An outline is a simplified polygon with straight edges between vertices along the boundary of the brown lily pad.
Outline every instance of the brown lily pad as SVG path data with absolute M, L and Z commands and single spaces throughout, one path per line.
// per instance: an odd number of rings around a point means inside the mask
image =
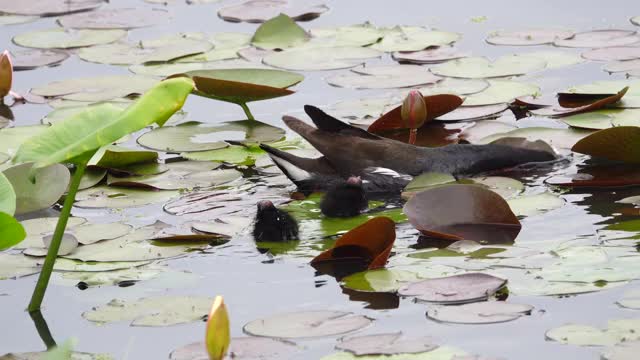
M 498 194 L 483 187 L 475 185 L 447 185 L 430 189 L 416 194 L 405 204 L 404 211 L 412 225 L 423 234 L 431 237 L 456 240 L 471 240 L 482 243 L 512 243 L 520 231 L 521 225 L 505 200 Z M 438 204 L 437 208 L 434 204 Z
M 545 183 L 557 186 L 594 188 L 607 187 L 617 187 L 640 186 L 640 169 L 635 165 L 623 165 L 618 164 L 614 165 L 603 165 L 593 166 L 581 169 L 578 173 L 567 175 L 560 175 L 551 177 L 545 180 Z
M 101 6 L 107 2 L 104 0 L 49 0 L 27 1 L 4 0 L 0 0 L 0 13 L 16 14 L 23 15 L 52 16 L 67 14 L 91 10 Z
M 575 94 L 559 96 L 559 105 L 550 107 L 544 107 L 532 112 L 536 115 L 542 116 L 561 117 L 595 111 L 616 103 L 622 99 L 630 87 L 625 87 L 616 94 L 604 97 L 601 95 L 595 94 L 586 94 L 582 96 Z M 561 104 L 568 105 L 578 105 L 578 106 L 565 107 Z M 588 103 L 584 105 L 580 105 L 582 103 Z
M 640 127 L 628 126 L 619 126 L 598 131 L 580 140 L 572 147 L 572 151 L 596 157 L 636 164 L 640 162 L 640 148 L 638 145 L 640 142 Z
M 369 269 L 374 269 L 384 267 L 390 254 L 394 242 L 396 237 L 395 226 L 395 222 L 389 218 L 385 217 L 376 217 L 351 230 L 340 237 L 332 248 L 316 256 L 311 262 L 312 266 L 324 263 L 347 261 L 354 261 L 366 263 Z
M 434 119 L 450 112 L 462 105 L 463 99 L 455 95 L 445 94 L 440 95 L 424 96 L 425 103 L 427 108 L 427 118 L 424 124 L 427 124 Z M 386 130 L 401 129 L 405 128 L 401 117 L 401 106 L 397 106 L 397 107 L 386 113 L 368 127 L 368 131 L 374 133 L 379 133 Z
M 58 23 L 65 28 L 92 29 L 126 29 L 146 27 L 166 23 L 170 17 L 168 11 L 161 9 L 137 8 L 113 8 L 109 9 L 104 9 L 65 16 L 58 19 Z
M 282 13 L 297 21 L 309 21 L 318 17 L 323 13 L 330 9 L 324 4 L 310 4 L 303 2 L 299 2 L 291 3 L 286 0 L 250 0 L 243 3 L 222 8 L 218 12 L 218 16 L 226 21 L 233 22 L 238 22 L 261 23 L 277 16 Z

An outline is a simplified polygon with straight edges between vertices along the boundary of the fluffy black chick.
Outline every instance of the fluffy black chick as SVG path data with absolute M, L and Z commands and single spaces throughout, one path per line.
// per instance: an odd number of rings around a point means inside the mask
M 358 215 L 367 208 L 368 204 L 360 177 L 356 177 L 352 176 L 346 180 L 331 187 L 324 196 L 320 204 L 321 211 L 325 216 L 332 217 L 352 217 Z
M 271 201 L 264 200 L 257 203 L 257 212 L 255 220 L 253 232 L 254 240 L 258 242 L 278 242 L 296 240 L 298 239 L 298 225 L 295 219 L 286 212 L 275 207 Z

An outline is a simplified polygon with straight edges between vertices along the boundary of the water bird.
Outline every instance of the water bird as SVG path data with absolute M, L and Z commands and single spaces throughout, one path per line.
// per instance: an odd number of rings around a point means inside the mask
M 326 192 L 321 201 L 320 206 L 321 211 L 325 216 L 332 217 L 352 217 L 358 215 L 368 207 L 368 203 L 363 186 L 362 181 L 360 177 L 353 176 L 335 185 Z
M 278 209 L 270 200 L 263 200 L 257 203 L 257 212 L 254 223 L 253 234 L 254 240 L 258 242 L 278 242 L 298 240 L 298 225 L 295 219 L 285 211 Z
M 309 189 L 315 191 L 331 189 L 336 183 L 357 175 L 362 179 L 364 191 L 400 191 L 413 177 L 426 172 L 438 172 L 456 175 L 470 175 L 517 166 L 526 163 L 551 161 L 556 159 L 556 154 L 550 146 L 541 142 L 522 142 L 537 145 L 530 148 L 513 146 L 506 144 L 488 144 L 484 145 L 454 144 L 436 148 L 421 147 L 382 137 L 340 121 L 314 106 L 307 105 L 303 108 L 316 127 L 292 116 L 283 116 L 283 122 L 308 142 L 323 155 L 317 158 L 303 158 L 274 148 L 266 144 L 260 144 L 261 148 L 266 151 L 283 173 L 302 190 Z

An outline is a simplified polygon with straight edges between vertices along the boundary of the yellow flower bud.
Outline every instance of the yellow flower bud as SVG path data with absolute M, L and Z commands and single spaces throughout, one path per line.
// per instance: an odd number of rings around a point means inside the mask
M 214 301 L 208 319 L 206 327 L 205 343 L 210 360 L 222 360 L 226 355 L 230 342 L 230 327 L 228 315 L 222 296 L 217 296 Z

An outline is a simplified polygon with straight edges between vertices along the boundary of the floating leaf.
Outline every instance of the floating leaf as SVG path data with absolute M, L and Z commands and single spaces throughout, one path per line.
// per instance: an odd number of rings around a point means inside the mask
M 462 99 L 455 95 L 441 94 L 443 95 L 438 95 L 424 96 L 425 103 L 428 110 L 426 123 L 434 119 L 452 111 L 462 104 Z M 396 129 L 400 129 L 404 128 L 401 115 L 401 106 L 397 106 L 383 115 L 366 129 L 370 132 L 377 133 L 385 130 Z
M 1 13 L 0 16 L 0 25 L 11 25 L 27 23 L 32 22 L 39 19 L 41 17 L 37 16 L 31 16 L 15 15 L 11 15 L 3 13 Z
M 607 29 L 605 30 L 594 30 L 575 34 L 574 36 L 568 39 L 561 39 L 554 42 L 556 46 L 579 48 L 597 48 L 629 45 L 640 41 L 640 37 L 638 37 L 634 31 L 624 30 Z
M 218 218 L 208 222 L 195 223 L 191 226 L 196 231 L 220 236 L 226 238 L 232 238 L 249 228 L 251 225 L 252 219 L 246 217 L 232 216 L 227 216 L 222 218 Z
M 345 277 L 341 279 L 342 285 L 347 288 L 363 292 L 386 292 L 395 293 L 399 288 L 407 283 L 419 280 L 418 274 L 409 271 L 392 269 L 376 269 L 356 273 Z
M 497 31 L 492 33 L 486 38 L 486 42 L 495 45 L 524 46 L 549 44 L 555 41 L 569 38 L 574 35 L 574 31 L 554 29 L 527 29 L 529 30 L 511 31 Z
M 244 359 L 275 358 L 282 358 L 292 354 L 299 350 L 295 344 L 287 341 L 275 339 L 259 337 L 238 337 L 232 338 L 228 353 L 233 359 Z M 204 342 L 198 342 L 184 346 L 173 351 L 170 355 L 170 360 L 209 360 Z
M 488 80 L 489 87 L 482 91 L 466 97 L 463 104 L 465 106 L 471 106 L 490 105 L 510 102 L 516 98 L 527 95 L 532 95 L 537 93 L 541 90 L 537 85 L 509 80 Z
M 435 186 L 453 183 L 456 183 L 456 178 L 452 174 L 433 172 L 427 172 L 413 178 L 412 181 L 407 184 L 403 190 L 402 195 L 403 199 L 409 199 L 414 195 L 419 192 Z
M 205 342 L 208 354 L 210 360 L 222 360 L 226 355 L 230 340 L 230 331 L 229 318 L 223 298 L 221 296 L 217 296 L 214 301 L 209 314 L 206 327 Z
M 395 223 L 392 219 L 385 217 L 376 217 L 351 230 L 340 237 L 332 248 L 316 256 L 311 262 L 312 265 L 316 265 L 325 264 L 330 262 L 351 261 L 366 264 L 369 269 L 384 267 L 390 254 L 394 242 L 396 237 L 395 227 Z
M 118 208 L 137 207 L 159 202 L 165 202 L 179 195 L 178 191 L 155 191 L 120 188 L 115 188 L 103 186 L 98 186 L 92 188 L 80 191 L 77 194 L 74 206 L 82 208 Z
M 561 207 L 565 205 L 565 200 L 564 200 L 556 195 L 547 192 L 534 195 L 526 195 L 506 200 L 512 211 L 518 216 L 534 216 Z
M 392 55 L 393 59 L 402 63 L 406 62 L 416 64 L 431 64 L 438 63 L 461 58 L 469 56 L 468 53 L 461 52 L 456 48 L 449 46 L 440 46 L 436 47 L 431 47 L 424 50 L 411 52 L 394 52 Z
M 26 237 L 26 233 L 24 229 L 20 223 L 12 216 L 4 212 L 0 211 L 0 251 L 14 246 L 22 241 Z
M 439 117 L 434 120 L 441 121 L 467 121 L 480 120 L 488 118 L 497 117 L 503 112 L 508 109 L 508 105 L 504 104 L 495 104 L 493 105 L 465 106 L 462 106 L 446 114 Z
M 305 47 L 316 47 L 355 46 L 367 46 L 376 43 L 384 36 L 385 30 L 377 27 L 367 22 L 367 23 L 346 26 L 330 27 L 314 28 L 309 30 L 312 37 Z
M 514 55 L 510 55 L 501 57 L 492 62 L 488 59 L 483 57 L 471 57 L 454 60 L 432 67 L 431 71 L 436 74 L 442 76 L 465 78 L 483 78 L 502 77 L 514 75 L 521 75 L 544 69 L 546 66 L 546 61 L 536 58 Z
M 598 166 L 593 166 L 581 169 L 579 173 L 553 176 L 545 180 L 547 184 L 559 186 L 580 187 L 618 187 L 625 186 L 640 185 L 640 172 L 634 168 L 626 165 L 602 165 Z
M 29 70 L 45 66 L 54 66 L 58 65 L 69 57 L 69 54 L 62 51 L 30 49 L 30 50 L 15 51 L 11 53 L 14 71 Z
M 301 4 L 291 4 L 286 0 L 250 0 L 240 4 L 222 8 L 218 12 L 218 16 L 227 21 L 234 22 L 242 22 L 257 23 L 264 22 L 277 16 L 282 13 L 297 21 L 308 21 L 316 18 L 330 9 L 322 4 L 315 5 Z
M 197 171 L 170 169 L 169 171 L 156 175 L 149 175 L 126 177 L 120 177 L 108 176 L 107 184 L 111 186 L 137 187 L 164 190 L 173 190 L 203 188 L 217 186 L 237 179 L 242 177 L 242 173 L 233 169 L 229 169 L 202 171 Z
M 371 48 L 378 50 L 387 52 L 408 51 L 418 51 L 426 49 L 433 46 L 440 46 L 450 44 L 460 39 L 461 35 L 457 33 L 427 30 L 426 28 L 417 26 L 397 26 L 390 29 L 386 29 L 382 40 L 372 45 Z
M 483 302 L 453 306 L 440 306 L 430 308 L 427 312 L 427 317 L 438 321 L 454 323 L 475 324 L 488 324 L 505 322 L 515 320 L 524 315 L 530 313 L 533 307 L 529 305 L 508 303 L 500 301 L 489 301 Z
M 498 132 L 492 131 L 494 134 L 472 141 L 476 144 L 487 144 L 503 138 L 525 138 L 526 140 L 533 141 L 541 140 L 556 148 L 565 149 L 570 149 L 576 142 L 592 133 L 593 131 L 581 129 L 575 129 L 571 128 L 567 129 L 561 129 L 541 127 L 530 127 L 526 128 L 516 129 L 505 132 Z M 496 129 L 490 128 L 490 130 L 494 130 Z
M 165 10 L 160 9 L 138 8 L 112 8 L 110 9 L 104 9 L 65 16 L 58 19 L 58 23 L 65 28 L 94 29 L 127 29 L 145 27 L 166 23 L 169 19 L 169 13 Z
M 4 13 L 25 15 L 52 16 L 66 14 L 90 10 L 100 7 L 104 4 L 104 0 L 43 0 L 38 2 L 37 4 L 29 2 L 17 2 L 10 0 L 0 0 L 0 12 Z
M 500 289 L 505 286 L 507 280 L 482 273 L 469 273 L 440 278 L 430 279 L 404 285 L 398 289 L 398 294 L 404 296 L 412 296 L 421 301 L 444 304 L 461 304 L 486 300 Z
M 585 62 L 585 59 L 579 55 L 571 52 L 560 51 L 554 50 L 549 50 L 545 51 L 537 51 L 518 54 L 520 56 L 536 58 L 546 61 L 546 69 L 553 69 L 577 64 Z
M 336 75 L 328 78 L 327 81 L 330 85 L 341 87 L 360 89 L 379 89 L 409 87 L 434 83 L 439 82 L 441 78 L 430 73 L 426 68 L 416 65 L 385 65 L 381 66 L 367 66 L 351 69 L 355 74 Z
M 271 50 L 274 49 L 283 49 L 298 46 L 304 43 L 308 40 L 309 36 L 303 28 L 296 24 L 296 22 L 288 16 L 282 13 L 277 16 L 265 22 L 258 27 L 252 39 L 252 45 L 259 48 Z
M 154 64 L 172 61 L 193 55 L 201 54 L 212 49 L 213 45 L 209 42 L 202 40 L 179 38 L 168 38 L 170 39 L 148 40 L 144 40 L 137 44 L 125 44 L 119 43 L 96 46 L 81 49 L 78 53 L 78 56 L 85 61 L 107 64 L 127 65 L 142 64 Z
M 434 344 L 434 339 L 428 337 L 408 339 L 402 339 L 402 333 L 389 333 L 385 334 L 379 334 L 359 336 L 341 340 L 336 346 L 336 349 L 347 351 L 359 356 L 366 355 L 388 355 L 403 354 L 424 353 L 436 349 L 439 345 Z
M 511 243 L 520 231 L 521 225 L 505 201 L 500 195 L 476 185 L 450 185 L 433 188 L 416 194 L 405 204 L 404 211 L 412 224 L 425 235 L 435 237 L 459 240 L 472 240 L 482 243 Z M 441 204 L 436 211 L 432 205 Z
M 640 309 L 640 290 L 636 289 L 633 289 L 633 290 L 626 292 L 621 299 L 617 301 L 617 304 L 621 306 L 622 307 L 632 309 Z
M 342 46 L 343 47 L 304 48 L 296 49 L 292 49 L 274 53 L 264 57 L 263 62 L 268 65 L 284 69 L 302 71 L 327 70 L 343 69 L 357 66 L 363 63 L 368 59 L 379 57 L 383 54 L 375 49 L 349 46 Z
M 20 46 L 35 48 L 50 49 L 59 48 L 63 49 L 83 47 L 111 43 L 123 38 L 128 33 L 124 30 L 117 29 L 109 30 L 68 30 L 61 28 L 53 28 L 53 29 L 33 31 L 17 35 L 13 38 L 13 42 Z
M 22 214 L 27 213 L 48 208 L 57 202 L 67 189 L 70 179 L 70 174 L 68 169 L 63 165 L 59 164 L 55 164 L 42 168 L 37 169 L 33 175 L 36 182 L 30 180 L 33 164 L 31 163 L 25 163 L 4 170 L 4 174 L 11 183 L 16 195 L 16 214 Z
M 48 97 L 53 97 L 60 96 L 65 99 L 69 100 L 98 102 L 120 98 L 135 94 L 141 94 L 158 84 L 158 80 L 146 77 L 127 75 L 119 75 L 117 76 L 110 76 L 87 78 L 82 78 L 70 79 L 52 82 L 44 86 L 36 87 L 31 90 L 32 94 Z
M 625 87 L 614 95 L 601 97 L 594 97 L 593 101 L 585 101 L 580 103 L 586 103 L 586 104 L 573 107 L 568 107 L 566 108 L 561 106 L 547 107 L 532 111 L 535 115 L 559 117 L 578 114 L 581 113 L 598 110 L 617 103 L 625 96 L 629 88 Z M 562 105 L 563 97 L 567 102 L 566 98 L 570 96 L 574 98 L 579 98 L 579 95 L 559 94 L 559 101 Z
M 637 355 L 640 350 L 640 344 L 639 340 L 634 342 L 627 342 L 608 348 L 600 355 L 603 360 L 633 360 Z M 638 18 L 637 23 L 640 24 L 640 18 Z
M 115 299 L 104 305 L 96 307 L 92 310 L 83 313 L 82 317 L 90 321 L 98 323 L 105 323 L 125 321 L 131 321 L 131 326 L 140 326 L 159 327 L 199 321 L 207 314 L 213 300 L 212 298 L 179 296 L 163 296 L 165 297 L 144 298 L 132 301 L 127 301 Z
M 581 56 L 589 60 L 602 61 L 612 61 L 616 60 L 619 61 L 632 60 L 640 58 L 640 48 L 634 47 L 605 47 L 607 48 L 594 49 L 583 53 Z
M 461 356 L 469 355 L 467 353 L 459 349 L 447 346 L 441 346 L 428 352 L 413 354 L 400 354 L 395 356 L 379 355 L 372 355 L 358 356 L 349 352 L 338 352 L 321 358 L 321 360 L 377 360 L 390 359 L 415 360 L 452 360 L 467 359 Z
M 355 315 L 349 312 L 333 311 L 306 311 L 302 312 L 294 312 L 275 315 L 265 318 L 254 320 L 248 323 L 243 327 L 243 331 L 248 334 L 255 336 L 263 336 L 275 338 L 299 338 L 333 336 L 349 333 L 363 328 L 371 324 L 373 320 L 361 315 Z
M 572 148 L 573 151 L 597 157 L 629 163 L 640 163 L 640 150 L 637 145 L 640 140 L 640 127 L 630 126 L 620 126 L 612 128 L 598 131 L 578 141 Z
M 7 214 L 12 215 L 15 213 L 16 207 L 16 194 L 10 181 L 1 171 L 0 174 L 0 211 Z

